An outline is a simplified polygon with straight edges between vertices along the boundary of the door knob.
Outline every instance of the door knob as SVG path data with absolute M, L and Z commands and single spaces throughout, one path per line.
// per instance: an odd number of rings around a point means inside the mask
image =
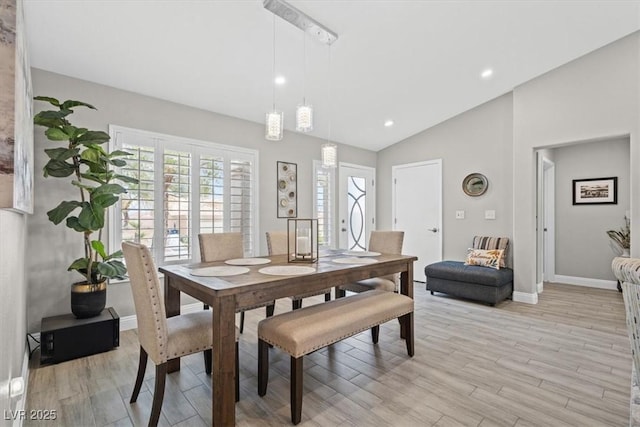
M 342 232 L 346 232 L 348 230 L 346 228 L 342 228 L 341 230 Z
M 434 227 L 435 228 L 429 228 L 428 231 L 430 231 L 434 233 L 438 232 L 439 231 L 438 228 Z

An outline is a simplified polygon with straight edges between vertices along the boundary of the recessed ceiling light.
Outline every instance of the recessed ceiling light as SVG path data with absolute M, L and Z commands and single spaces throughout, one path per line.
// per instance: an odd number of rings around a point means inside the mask
M 274 81 L 276 85 L 282 85 L 286 83 L 286 80 L 284 76 L 277 76 Z
M 387 120 L 384 122 L 384 126 L 386 127 L 390 127 L 394 125 L 394 121 L 392 120 Z
M 487 79 L 491 78 L 493 74 L 493 70 L 490 68 L 489 68 L 482 71 L 481 76 L 483 79 Z

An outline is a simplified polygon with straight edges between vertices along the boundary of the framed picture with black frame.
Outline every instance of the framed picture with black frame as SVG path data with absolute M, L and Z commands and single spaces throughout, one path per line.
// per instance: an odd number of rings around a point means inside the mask
M 573 197 L 573 205 L 613 204 L 617 204 L 617 177 L 609 177 L 605 178 L 576 179 L 572 181 L 573 185 L 572 191 Z

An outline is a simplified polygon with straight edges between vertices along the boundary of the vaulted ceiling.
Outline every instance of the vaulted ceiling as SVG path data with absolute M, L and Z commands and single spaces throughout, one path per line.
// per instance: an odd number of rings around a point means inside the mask
M 339 38 L 330 48 L 308 36 L 306 42 L 306 67 L 303 58 L 303 32 L 281 18 L 275 18 L 276 46 L 275 52 L 276 74 L 286 77 L 286 83 L 276 87 L 276 106 L 285 113 L 285 129 L 295 132 L 294 113 L 304 94 L 315 109 L 315 128 L 311 135 L 326 139 L 329 131 L 332 140 L 377 151 L 507 92 L 522 83 L 640 29 L 640 1 L 412 1 L 321 0 L 288 2 L 338 34 Z M 260 0 L 215 1 L 211 0 L 123 0 L 25 0 L 25 18 L 31 63 L 33 67 L 260 123 L 272 106 L 273 78 L 273 14 L 264 8 Z M 480 75 L 487 68 L 494 70 L 491 78 L 483 79 Z M 385 120 L 394 120 L 394 126 L 384 127 Z

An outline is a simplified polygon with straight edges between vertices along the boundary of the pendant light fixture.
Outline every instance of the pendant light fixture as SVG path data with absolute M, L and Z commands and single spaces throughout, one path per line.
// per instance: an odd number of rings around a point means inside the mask
M 298 105 L 296 111 L 296 130 L 300 132 L 309 132 L 313 130 L 313 106 L 306 104 L 306 37 L 306 32 L 303 31 L 303 97 L 302 104 Z
M 331 47 L 329 44 L 328 63 L 328 71 L 327 75 L 328 83 L 328 91 L 327 89 L 328 97 L 328 127 L 327 142 L 321 145 L 321 154 L 322 166 L 325 168 L 337 168 L 337 145 L 331 142 L 331 71 Z
M 273 106 L 271 112 L 266 113 L 265 139 L 272 141 L 279 141 L 283 139 L 283 128 L 284 130 L 283 122 L 284 120 L 282 111 L 277 111 L 276 108 L 275 98 L 276 90 L 275 80 L 276 68 L 276 41 L 275 14 L 273 20 L 273 73 L 272 77 L 273 97 Z

